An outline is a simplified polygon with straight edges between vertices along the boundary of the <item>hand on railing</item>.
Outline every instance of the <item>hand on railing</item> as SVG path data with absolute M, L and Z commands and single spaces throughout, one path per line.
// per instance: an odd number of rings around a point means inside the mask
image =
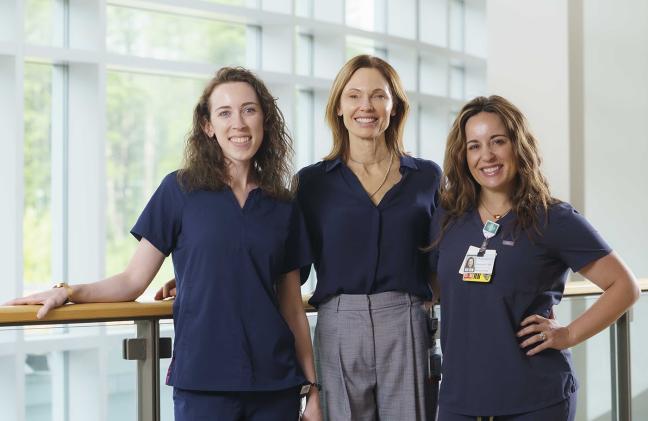
M 176 282 L 175 277 L 165 283 L 162 288 L 157 291 L 154 297 L 155 300 L 161 300 L 172 297 L 176 297 Z
M 35 305 L 42 304 L 42 308 L 37 312 L 36 317 L 40 319 L 44 318 L 49 311 L 55 308 L 63 305 L 68 301 L 69 297 L 68 292 L 66 288 L 55 288 L 39 292 L 20 298 L 14 299 L 2 305 L 10 306 L 17 305 Z

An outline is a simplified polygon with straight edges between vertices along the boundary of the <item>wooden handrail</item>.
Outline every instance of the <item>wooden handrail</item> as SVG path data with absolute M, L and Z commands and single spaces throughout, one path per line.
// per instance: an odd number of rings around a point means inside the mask
M 8 326 L 41 324 L 78 323 L 108 321 L 147 319 L 169 319 L 173 317 L 172 301 L 167 300 L 154 302 L 144 301 L 108 303 L 69 304 L 53 310 L 49 313 L 45 319 L 39 320 L 35 318 L 40 306 L 36 305 L 10 306 L 0 306 L 0 326 Z M 597 295 L 603 291 L 589 281 L 575 281 L 567 284 L 564 297 L 590 296 Z M 638 281 L 643 292 L 648 292 L 648 279 L 642 279 Z M 302 296 L 303 301 L 306 311 L 315 311 L 307 302 L 310 296 Z

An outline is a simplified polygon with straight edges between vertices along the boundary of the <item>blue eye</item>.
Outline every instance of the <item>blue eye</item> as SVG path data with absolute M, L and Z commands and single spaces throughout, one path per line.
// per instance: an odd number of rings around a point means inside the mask
M 256 112 L 256 109 L 253 107 L 248 107 L 244 109 L 244 112 L 248 114 L 252 114 Z
M 230 111 L 222 111 L 218 113 L 218 117 L 229 117 L 230 113 Z

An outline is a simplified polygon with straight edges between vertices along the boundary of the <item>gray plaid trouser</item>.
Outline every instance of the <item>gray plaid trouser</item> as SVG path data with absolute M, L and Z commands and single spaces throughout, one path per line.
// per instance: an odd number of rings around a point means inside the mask
M 316 362 L 320 381 L 323 387 L 321 395 L 325 416 L 329 421 L 431 421 L 435 419 L 438 382 L 429 380 L 427 353 L 431 340 L 427 328 L 427 314 L 420 299 L 401 292 L 387 292 L 370 295 L 339 295 L 319 306 L 315 337 Z

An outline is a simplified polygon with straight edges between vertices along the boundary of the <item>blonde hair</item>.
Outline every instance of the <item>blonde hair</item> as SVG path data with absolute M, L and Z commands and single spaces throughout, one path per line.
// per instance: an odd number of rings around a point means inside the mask
M 338 158 L 347 158 L 349 149 L 349 134 L 342 117 L 337 115 L 343 90 L 355 72 L 362 68 L 370 68 L 377 69 L 388 82 L 394 101 L 392 112 L 394 113 L 385 132 L 385 137 L 387 148 L 398 156 L 404 155 L 403 134 L 405 124 L 409 111 L 409 103 L 401 82 L 400 78 L 395 70 L 390 64 L 378 57 L 367 55 L 359 55 L 349 60 L 339 71 L 333 83 L 329 96 L 326 108 L 326 120 L 333 133 L 333 145 L 331 150 L 324 160 L 330 160 Z

